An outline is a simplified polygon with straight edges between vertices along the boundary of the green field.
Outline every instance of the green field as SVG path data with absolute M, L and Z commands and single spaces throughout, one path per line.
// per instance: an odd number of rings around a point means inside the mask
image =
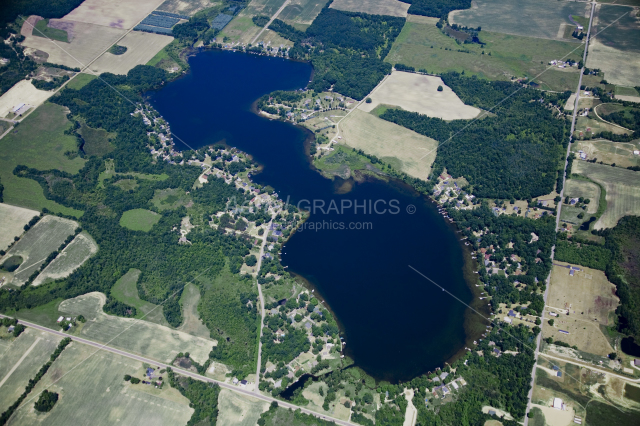
M 63 301 L 57 308 L 67 316 L 76 316 L 82 314 L 88 320 L 77 333 L 82 337 L 112 346 L 164 362 L 171 362 L 179 352 L 189 352 L 192 359 L 203 364 L 208 358 L 209 353 L 215 344 L 215 340 L 196 337 L 174 329 L 150 322 L 135 319 L 118 317 L 105 314 L 102 308 L 106 300 L 105 294 L 94 292 Z
M 27 328 L 20 336 L 7 346 L 0 347 L 0 384 L 0 412 L 3 412 L 16 401 L 25 388 L 29 380 L 33 378 L 41 367 L 47 362 L 61 339 L 55 335 Z M 10 371 L 17 366 L 13 372 Z M 24 355 L 24 359 L 20 361 Z
M 82 232 L 74 238 L 74 239 L 38 276 L 34 281 L 32 285 L 38 285 L 47 282 L 67 277 L 98 251 L 98 245 L 87 232 Z
M 102 129 L 94 129 L 88 126 L 83 121 L 81 127 L 78 132 L 84 140 L 83 151 L 89 156 L 96 156 L 101 157 L 116 149 L 111 142 L 114 140 L 117 135 L 116 133 L 110 133 Z
M 81 216 L 83 212 L 67 207 L 45 198 L 41 186 L 34 180 L 26 178 L 18 178 L 12 172 L 17 165 L 24 165 L 41 170 L 55 169 L 73 174 L 75 174 L 83 167 L 85 160 L 79 157 L 71 159 L 64 155 L 65 151 L 77 152 L 76 140 L 73 136 L 65 135 L 64 131 L 71 127 L 71 123 L 67 119 L 63 107 L 49 103 L 45 103 L 28 116 L 10 133 L 0 140 L 0 178 L 4 187 L 4 202 L 24 207 L 40 210 L 46 208 L 53 212 L 58 212 L 77 217 Z
M 98 188 L 102 188 L 104 180 L 115 176 L 120 175 L 133 176 L 140 179 L 152 180 L 161 181 L 166 180 L 169 176 L 163 173 L 159 175 L 153 174 L 148 174 L 132 172 L 126 173 L 124 174 L 115 172 L 115 168 L 113 160 L 109 159 L 105 159 L 105 171 L 101 172 L 98 178 Z
M 141 318 L 147 321 L 167 326 L 169 325 L 164 316 L 162 307 L 140 299 L 136 284 L 139 278 L 140 271 L 136 269 L 130 269 L 127 273 L 117 280 L 114 286 L 111 290 L 111 296 L 118 300 L 136 308 L 137 310 L 136 318 Z
M 255 426 L 262 413 L 269 407 L 269 403 L 253 398 L 249 397 L 239 393 L 233 392 L 227 389 L 221 389 L 218 399 L 218 412 L 217 426 Z
M 606 209 L 604 213 L 594 225 L 594 229 L 610 228 L 616 225 L 619 219 L 627 215 L 636 215 L 640 214 L 640 174 L 630 170 L 581 161 L 574 161 L 572 172 L 582 175 L 602 185 L 606 192 Z
M 634 410 L 624 411 L 607 403 L 596 401 L 592 401 L 587 407 L 586 425 L 591 426 L 606 426 L 610 425 L 623 426 L 637 426 L 640 422 L 640 412 Z
M 640 96 L 640 95 L 636 89 L 632 87 L 616 86 L 615 89 L 615 93 L 616 95 L 629 96 L 634 96 L 636 97 Z
M 173 188 L 167 188 L 169 189 L 156 190 L 151 202 L 157 209 L 161 211 L 171 209 L 175 209 L 179 207 L 187 205 L 191 201 L 191 197 L 182 190 Z
M 33 390 L 21 409 L 17 410 L 9 424 L 15 426 L 40 424 L 65 426 L 70 425 L 136 425 L 163 426 L 186 425 L 194 410 L 188 407 L 190 402 L 167 384 L 161 389 L 142 384 L 133 385 L 123 380 L 125 374 L 135 375 L 141 379 L 143 364 L 128 358 L 107 352 L 98 351 L 94 348 L 74 342 L 66 348 Z M 40 414 L 33 409 L 35 398 L 45 389 L 59 394 L 59 400 L 48 414 Z M 164 380 L 168 381 L 165 373 Z
M 548 64 L 551 60 L 563 58 L 570 53 L 569 57 L 577 60 L 582 56 L 583 48 L 581 44 L 568 41 L 560 41 L 504 34 L 482 30 L 479 38 L 487 45 L 469 44 L 458 45 L 454 39 L 443 34 L 435 25 L 437 18 L 410 17 L 396 40 L 385 61 L 393 64 L 400 63 L 437 74 L 449 71 L 463 72 L 490 79 L 508 80 L 512 77 L 532 79 L 542 73 L 535 81 L 544 89 L 561 91 L 568 90 L 575 90 L 579 76 L 577 68 L 569 70 L 548 69 Z
M 151 230 L 153 226 L 160 220 L 161 216 L 154 212 L 143 209 L 135 209 L 124 212 L 120 220 L 120 225 L 129 229 L 136 231 L 140 231 L 147 232 Z
M 59 29 L 52 28 L 48 27 L 49 19 L 44 19 L 37 22 L 34 29 L 32 34 L 35 36 L 42 37 L 50 39 L 67 43 L 69 42 L 68 37 L 67 31 Z
M 474 0 L 478 7 L 469 9 L 452 12 L 449 16 L 449 22 L 475 28 L 480 26 L 483 30 L 532 37 L 553 39 L 562 37 L 564 31 L 560 29 L 562 24 L 572 25 L 569 19 L 570 15 L 584 16 L 590 8 L 584 3 L 549 0 L 539 0 L 535 2 L 524 2 L 516 0 Z
M 77 222 L 61 218 L 54 216 L 48 215 L 44 217 L 25 234 L 7 253 L 7 258 L 13 256 L 22 256 L 23 262 L 15 272 L 13 280 L 10 284 L 17 285 L 23 285 L 33 273 L 42 265 L 49 254 L 58 249 L 68 236 L 72 235 L 78 226 Z
M 177 329 L 195 336 L 206 338 L 210 338 L 211 334 L 208 328 L 204 324 L 200 318 L 197 308 L 201 297 L 199 288 L 195 285 L 191 283 L 187 283 L 181 296 L 180 303 L 184 320 L 182 325 Z
M 98 77 L 94 75 L 83 73 L 79 73 L 71 80 L 69 82 L 65 87 L 71 89 L 75 90 L 79 90 L 91 81 Z

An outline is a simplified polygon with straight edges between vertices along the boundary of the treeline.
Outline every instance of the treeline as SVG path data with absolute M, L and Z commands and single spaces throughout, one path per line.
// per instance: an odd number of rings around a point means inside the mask
M 304 31 L 301 31 L 279 19 L 276 19 L 270 24 L 269 29 L 276 32 L 283 37 L 295 42 L 299 42 L 308 37 Z M 263 27 L 269 22 L 270 18 L 268 16 L 260 15 L 252 18 L 253 23 L 259 27 Z
M 30 15 L 37 15 L 46 18 L 61 18 L 80 5 L 85 0 L 13 0 L 0 2 L 0 27 L 3 27 L 17 18 L 22 15 L 26 18 Z
M 187 377 L 176 375 L 171 368 L 167 368 L 170 386 L 175 388 L 185 397 L 190 400 L 190 407 L 194 409 L 193 413 L 186 426 L 202 425 L 204 424 L 215 425 L 217 420 L 218 412 L 218 398 L 220 391 L 220 386 L 214 383 L 209 383 Z
M 613 122 L 621 126 L 631 130 L 637 133 L 640 129 L 640 109 L 631 109 L 629 110 L 625 110 L 619 111 L 603 116 L 605 120 Z
M 24 50 L 17 42 L 24 40 L 24 36 L 14 36 L 10 43 L 0 42 L 0 57 L 10 61 L 0 67 L 0 96 L 32 72 L 37 69 L 38 64 L 29 57 L 24 54 Z M 13 2 L 1 2 L 4 4 L 9 4 Z M 9 35 L 7 33 L 3 38 Z
M 506 198 L 527 199 L 550 193 L 554 189 L 559 171 L 559 164 L 568 142 L 568 130 L 566 121 L 556 118 L 547 104 L 561 104 L 569 94 L 545 94 L 533 89 L 524 89 L 517 85 L 507 82 L 493 82 L 472 78 L 453 72 L 442 75 L 443 82 L 453 89 L 463 102 L 485 110 L 491 109 L 494 115 L 477 120 L 458 120 L 448 121 L 398 109 L 388 109 L 380 117 L 432 138 L 440 142 L 430 178 L 431 183 L 445 168 L 455 178 L 464 176 L 472 186 L 474 195 L 484 198 Z
M 400 32 L 405 22 L 404 18 L 337 11 L 326 6 L 304 33 L 276 19 L 269 27 L 278 34 L 295 42 L 288 54 L 292 59 L 311 60 L 315 73 L 309 87 L 318 92 L 327 90 L 333 86 L 334 91 L 356 99 L 363 99 L 391 70 L 391 65 L 383 61 L 393 42 Z
M 61 77 L 55 77 L 52 81 L 38 80 L 32 79 L 31 82 L 37 89 L 41 90 L 45 90 L 47 91 L 55 89 L 59 87 L 67 81 L 69 80 L 69 76 L 66 75 Z
M 4 412 L 0 416 L 0 425 L 5 425 L 16 410 L 22 403 L 37 384 L 41 378 L 45 375 L 53 363 L 67 346 L 71 343 L 71 339 L 67 337 L 63 339 L 50 357 L 50 360 L 42 366 L 34 378 L 29 380 L 24 392 L 20 396 L 17 401 L 13 404 Z
M 410 14 L 441 18 L 443 17 L 447 17 L 450 11 L 464 9 L 469 9 L 471 6 L 471 0 L 399 0 L 405 3 L 411 4 L 408 10 Z

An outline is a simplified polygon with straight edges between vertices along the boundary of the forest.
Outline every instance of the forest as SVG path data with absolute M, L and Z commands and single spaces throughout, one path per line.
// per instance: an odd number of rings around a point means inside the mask
M 190 406 L 194 411 L 190 419 L 187 423 L 187 426 L 202 425 L 215 425 L 218 414 L 218 398 L 220 391 L 220 386 L 213 383 L 209 383 L 187 377 L 176 375 L 171 368 L 167 368 L 170 386 L 175 388 L 185 397 L 190 400 Z
M 636 132 L 640 131 L 640 109 L 632 108 L 634 109 L 626 109 L 608 114 L 602 117 L 606 120 L 613 122 L 621 126 Z
M 0 28 L 4 27 L 9 23 L 13 21 L 21 15 L 25 16 L 36 15 L 46 18 L 61 18 L 80 5 L 85 0 L 13 0 L 9 1 L 4 1 L 0 2 Z M 3 34 L 3 39 L 7 36 Z
M 314 68 L 314 78 L 308 87 L 318 92 L 328 90 L 332 85 L 335 92 L 360 100 L 364 98 L 391 70 L 391 65 L 383 61 L 395 39 L 399 34 L 405 22 L 404 18 L 338 11 L 325 7 L 304 33 L 277 19 L 269 27 L 282 36 L 295 42 L 294 47 L 290 49 L 289 56 L 293 59 L 310 60 Z
M 9 63 L 0 67 L 0 96 L 7 91 L 26 76 L 37 69 L 38 65 L 28 56 L 24 55 L 24 49 L 18 43 L 19 38 L 24 39 L 24 36 L 19 36 L 18 40 L 14 37 L 10 43 L 0 43 L 0 57 L 9 60 Z
M 399 0 L 403 2 L 411 4 L 410 8 L 408 9 L 408 13 L 416 15 L 420 15 L 440 18 L 449 16 L 448 15 L 450 11 L 462 9 L 469 9 L 471 6 L 471 0 Z
M 440 142 L 432 169 L 430 180 L 439 175 L 444 169 L 455 178 L 463 176 L 469 181 L 474 195 L 483 198 L 506 198 L 527 199 L 548 194 L 554 189 L 562 157 L 568 142 L 568 130 L 567 121 L 556 117 L 549 104 L 561 105 L 569 94 L 542 93 L 534 89 L 524 89 L 520 86 L 509 82 L 491 82 L 453 72 L 442 75 L 442 79 L 465 103 L 494 113 L 481 119 L 448 121 L 398 109 L 388 109 L 380 117 L 432 138 Z

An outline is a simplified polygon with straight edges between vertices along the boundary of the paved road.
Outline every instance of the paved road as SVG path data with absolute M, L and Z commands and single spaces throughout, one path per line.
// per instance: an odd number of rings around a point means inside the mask
M 580 96 L 580 90 L 588 49 L 591 27 L 596 4 L 594 1 L 592 4 L 589 23 L 583 56 L 583 67 L 580 71 L 579 81 L 577 87 L 570 134 L 570 141 L 567 147 L 565 158 L 563 182 L 563 189 L 559 195 L 561 199 L 557 207 L 556 224 L 555 231 L 557 232 L 559 228 L 564 189 L 566 182 L 566 171 L 568 164 L 568 158 L 570 154 L 571 142 L 575 128 L 578 109 L 578 104 Z M 524 426 L 528 426 L 528 414 L 531 408 L 531 404 L 537 364 L 542 337 L 542 333 L 539 333 L 536 342 L 536 348 L 534 354 L 535 363 L 532 370 L 531 381 L 531 387 L 528 396 L 528 402 L 524 420 Z M 551 275 L 550 273 L 547 279 L 545 292 L 543 297 L 546 306 L 550 285 Z M 555 251 L 555 244 L 551 252 L 551 259 L 553 263 Z M 543 309 L 541 316 L 542 324 L 545 321 Z
M 268 402 L 277 401 L 280 406 L 291 409 L 298 409 L 307 414 L 334 422 L 339 425 L 348 426 L 360 426 L 350 422 L 319 414 L 310 410 L 260 394 L 255 393 L 241 388 L 237 386 L 205 377 L 191 371 L 189 371 L 148 358 L 134 354 L 83 338 L 71 335 L 58 331 L 30 322 L 19 320 L 20 323 L 31 328 L 57 335 L 63 337 L 70 337 L 72 341 L 88 345 L 101 350 L 123 356 L 134 360 L 163 368 L 172 368 L 174 372 L 194 379 L 217 384 L 221 387 L 242 394 Z M 0 318 L 4 318 L 8 316 L 0 314 Z
M 279 8 L 271 18 L 268 23 L 264 26 L 254 38 L 251 42 L 252 46 L 254 44 L 259 37 L 269 26 L 279 15 L 285 7 L 289 4 L 291 0 L 286 0 L 283 5 Z

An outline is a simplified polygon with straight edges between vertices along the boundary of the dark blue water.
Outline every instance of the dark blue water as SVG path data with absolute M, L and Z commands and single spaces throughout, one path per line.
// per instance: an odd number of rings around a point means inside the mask
M 175 135 L 194 148 L 222 141 L 251 154 L 265 169 L 254 178 L 258 183 L 274 187 L 281 197 L 313 206 L 325 205 L 324 212 L 317 208 L 307 222 L 330 228 L 357 226 L 367 229 L 324 229 L 317 231 L 306 229 L 295 233 L 283 249 L 282 263 L 291 271 L 304 277 L 337 317 L 347 342 L 345 352 L 360 367 L 376 378 L 394 381 L 407 380 L 441 365 L 464 348 L 470 330 L 485 327 L 473 317 L 467 317 L 465 334 L 465 306 L 410 269 L 411 265 L 464 301 L 471 302 L 472 294 L 464 279 L 464 253 L 454 229 L 444 221 L 432 204 L 402 184 L 378 181 L 358 182 L 326 179 L 313 169 L 305 152 L 305 141 L 311 134 L 290 124 L 266 119 L 251 112 L 251 105 L 258 97 L 275 90 L 291 90 L 306 86 L 312 71 L 309 64 L 264 57 L 219 51 L 207 51 L 190 58 L 191 72 L 151 95 L 150 101 L 169 122 Z M 333 200 L 337 208 L 328 209 Z

